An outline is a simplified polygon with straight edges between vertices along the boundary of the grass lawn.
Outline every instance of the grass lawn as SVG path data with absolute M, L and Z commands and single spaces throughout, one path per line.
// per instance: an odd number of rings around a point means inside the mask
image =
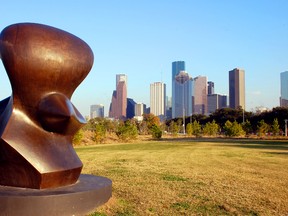
M 160 141 L 151 141 L 122 144 L 109 144 L 81 147 L 77 147 L 76 151 L 84 165 L 82 173 L 105 176 L 113 180 L 113 195 L 108 203 L 98 208 L 92 215 L 185 215 L 288 215 L 288 142 L 273 140 L 267 141 L 261 140 L 231 139 L 190 139 L 164 139 Z

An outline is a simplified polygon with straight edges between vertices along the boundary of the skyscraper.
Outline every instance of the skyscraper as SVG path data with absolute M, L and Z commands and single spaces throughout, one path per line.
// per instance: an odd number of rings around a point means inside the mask
M 175 95 L 176 81 L 175 79 L 176 77 L 180 72 L 181 71 L 185 71 L 185 62 L 183 61 L 174 61 L 176 62 L 172 62 L 172 118 L 178 117 L 176 115 L 175 109 L 176 111 L 176 99 Z M 182 117 L 182 114 L 181 115 Z
M 124 81 L 126 84 L 126 86 L 128 86 L 127 79 L 127 75 L 123 74 L 117 74 L 116 77 L 116 88 L 117 90 L 117 86 L 120 81 Z
M 280 106 L 283 107 L 288 107 L 288 71 L 286 71 L 281 73 L 280 74 L 280 94 L 281 92 L 280 101 Z
M 124 119 L 126 118 L 127 100 L 127 88 L 126 84 L 127 82 L 127 76 L 123 74 L 117 74 L 116 77 L 116 91 L 113 91 L 112 98 L 109 111 L 109 117 L 117 119 Z
M 152 113 L 156 116 L 160 117 L 160 120 L 164 120 L 166 115 L 166 84 L 162 82 L 155 82 L 150 84 L 150 113 Z
M 103 118 L 104 116 L 104 105 L 100 104 L 95 104 L 97 105 L 91 105 L 90 108 L 90 116 L 91 120 L 93 118 L 99 117 Z
M 203 114 L 203 115 L 207 114 L 207 77 L 205 76 L 198 76 L 193 79 L 193 113 L 196 114 Z
M 126 113 L 126 117 L 130 119 L 134 117 L 135 115 L 135 108 L 136 102 L 131 98 L 127 98 L 127 106 Z
M 242 69 L 236 68 L 230 71 L 229 72 L 229 104 L 230 108 L 234 108 L 235 109 L 239 107 L 243 107 L 241 108 L 245 110 L 245 71 Z
M 192 115 L 192 79 L 186 71 L 180 71 L 176 76 L 174 82 L 174 100 L 172 97 L 172 118 L 174 118 L 188 116 Z
M 225 95 L 213 94 L 209 94 L 207 97 L 207 114 L 211 114 L 215 112 L 217 109 L 226 108 L 227 106 L 227 96 Z

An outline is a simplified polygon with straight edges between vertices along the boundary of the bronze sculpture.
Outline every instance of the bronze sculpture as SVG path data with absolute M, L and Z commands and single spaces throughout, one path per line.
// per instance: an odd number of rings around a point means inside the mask
M 82 163 L 75 152 L 71 143 L 73 136 L 86 121 L 73 105 L 70 100 L 74 91 L 87 75 L 93 66 L 93 52 L 87 44 L 76 36 L 62 30 L 49 26 L 31 23 L 21 23 L 6 27 L 0 34 L 0 55 L 10 81 L 12 89 L 12 96 L 0 102 L 0 185 L 40 189 L 55 188 L 73 184 L 77 181 L 82 169 Z

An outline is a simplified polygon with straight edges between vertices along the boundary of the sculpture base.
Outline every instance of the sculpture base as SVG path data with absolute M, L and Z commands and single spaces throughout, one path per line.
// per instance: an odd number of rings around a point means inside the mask
M 87 175 L 82 174 L 76 183 L 72 185 L 53 189 L 45 189 L 41 190 L 35 189 L 23 188 L 0 186 L 0 209 L 1 215 L 7 215 L 12 216 L 16 215 L 27 216 L 49 216 L 81 215 L 85 215 L 92 211 L 97 207 L 107 202 L 112 195 L 112 181 L 107 178 L 99 176 Z

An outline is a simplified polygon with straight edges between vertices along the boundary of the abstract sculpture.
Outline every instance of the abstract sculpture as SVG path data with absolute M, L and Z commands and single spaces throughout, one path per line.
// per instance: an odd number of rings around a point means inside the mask
M 93 66 L 93 52 L 87 44 L 76 36 L 62 30 L 45 25 L 29 23 L 21 23 L 6 27 L 0 34 L 0 55 L 10 81 L 12 89 L 12 96 L 0 102 L 0 185 L 40 189 L 55 188 L 73 184 L 77 181 L 83 165 L 71 145 L 73 136 L 86 121 L 73 105 L 70 100 L 74 91 L 87 75 Z

